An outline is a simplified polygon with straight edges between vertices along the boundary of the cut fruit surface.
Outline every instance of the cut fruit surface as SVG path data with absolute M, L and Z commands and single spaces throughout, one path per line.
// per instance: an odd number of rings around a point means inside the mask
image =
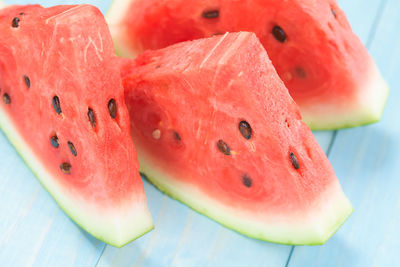
M 333 234 L 352 212 L 352 207 L 342 191 L 332 167 L 307 126 L 303 123 L 298 109 L 273 67 L 262 45 L 253 33 L 242 32 L 177 44 L 164 49 L 145 52 L 134 61 L 121 59 L 123 82 L 125 89 L 125 98 L 131 118 L 131 134 L 137 149 L 142 172 L 160 189 L 175 198 L 224 225 L 248 236 L 273 242 L 289 244 L 322 244 Z
M 304 120 L 314 130 L 325 130 L 352 127 L 377 122 L 381 117 L 389 91 L 387 86 L 370 55 L 359 39 L 353 32 L 343 12 L 335 0 L 306 1 L 302 0 L 285 1 L 279 0 L 245 0 L 241 1 L 223 0 L 172 0 L 168 1 L 150 0 L 114 0 L 107 16 L 118 54 L 133 57 L 147 49 L 159 49 L 179 42 L 217 35 L 229 32 L 247 31 L 256 33 L 269 55 L 280 77 L 284 82 L 291 95 L 299 106 Z
M 102 15 L 97 8 L 87 5 L 45 8 L 35 6 L 11 6 L 0 11 L 0 91 L 2 99 L 0 106 L 0 126 L 18 152 L 40 181 L 61 207 L 74 221 L 91 234 L 109 244 L 119 247 L 153 229 L 151 217 L 148 211 L 134 146 L 130 137 L 129 122 L 129 115 L 125 105 L 118 63 L 109 31 Z

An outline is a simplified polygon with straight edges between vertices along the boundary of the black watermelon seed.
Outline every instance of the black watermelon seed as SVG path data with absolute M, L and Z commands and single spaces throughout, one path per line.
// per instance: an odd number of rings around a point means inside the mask
M 108 104 L 108 108 L 111 118 L 116 118 L 117 114 L 117 105 L 114 99 L 110 99 L 112 100 L 109 100 Z
M 222 140 L 220 140 L 217 142 L 217 146 L 220 151 L 224 154 L 227 155 L 231 155 L 229 146 Z
M 272 32 L 276 40 L 277 40 L 282 43 L 284 43 L 285 42 L 287 38 L 286 34 L 283 29 L 279 26 L 277 26 L 277 25 L 273 27 Z
M 247 121 L 241 121 L 239 124 L 239 130 L 243 137 L 247 139 L 250 139 L 252 136 L 252 129 L 250 125 Z
M 29 89 L 31 85 L 30 78 L 28 76 L 24 75 L 23 78 L 25 83 L 28 88 Z
M 180 141 L 182 140 L 181 137 L 178 132 L 174 131 L 173 134 L 175 140 Z
M 295 169 L 298 170 L 300 167 L 299 163 L 297 158 L 293 152 L 290 152 L 289 156 L 292 164 Z
M 219 16 L 219 10 L 206 10 L 208 11 L 204 11 L 202 14 L 202 17 L 207 19 L 211 19 L 218 18 Z
M 331 9 L 331 11 L 334 17 L 337 18 L 337 15 L 335 10 L 333 9 Z
M 54 96 L 52 100 L 52 103 L 53 107 L 55 110 L 57 114 L 61 114 L 62 111 L 60 105 L 60 101 L 58 97 L 59 96 Z
M 68 145 L 72 154 L 76 157 L 77 156 L 77 152 L 72 142 L 68 141 Z
M 19 26 L 20 19 L 18 17 L 14 17 L 12 21 L 12 27 L 16 28 L 20 27 Z
M 298 77 L 303 79 L 307 77 L 307 73 L 306 72 L 303 68 L 299 67 L 298 66 L 295 70 L 295 72 Z
M 88 114 L 87 112 L 88 118 L 93 128 L 96 126 L 95 117 L 95 115 L 92 109 L 90 108 L 88 108 Z
M 20 12 L 22 13 L 20 13 L 18 14 L 22 16 L 26 14 L 24 12 Z
M 10 104 L 11 103 L 11 99 L 9 95 L 6 93 L 4 93 L 3 96 L 3 100 L 5 104 Z
M 211 36 L 216 36 L 223 35 L 226 33 L 224 32 L 217 32 L 215 33 Z
M 71 165 L 69 163 L 65 162 L 60 165 L 60 169 L 61 169 L 63 173 L 68 174 L 70 174 L 71 170 Z
M 56 148 L 60 147 L 59 146 L 58 138 L 57 135 L 55 135 L 51 137 L 50 140 L 52 146 Z
M 244 185 L 249 188 L 252 186 L 252 179 L 246 174 L 242 176 L 242 181 L 243 185 Z

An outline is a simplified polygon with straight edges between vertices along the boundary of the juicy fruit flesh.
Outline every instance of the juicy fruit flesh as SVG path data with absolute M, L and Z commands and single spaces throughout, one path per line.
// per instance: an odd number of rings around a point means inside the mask
M 12 37 L 20 39 L 12 43 L 18 50 L 18 54 L 14 54 L 4 45 L 2 51 L 2 94 L 7 93 L 11 99 L 11 104 L 6 109 L 15 122 L 29 121 L 29 124 L 21 123 L 16 124 L 26 140 L 33 140 L 32 145 L 44 162 L 50 162 L 49 167 L 65 186 L 74 187 L 78 190 L 88 191 L 92 183 L 90 177 L 102 177 L 107 171 L 111 177 L 122 177 L 122 179 L 108 179 L 104 181 L 113 189 L 118 188 L 117 192 L 102 190 L 97 192 L 106 194 L 97 196 L 99 200 L 114 199 L 118 195 L 130 194 L 135 186 L 135 182 L 140 185 L 140 180 L 124 175 L 124 171 L 133 174 L 138 167 L 133 146 L 116 142 L 107 143 L 107 152 L 99 141 L 107 136 L 111 140 L 123 140 L 129 143 L 128 134 L 129 121 L 126 110 L 120 109 L 119 120 L 113 120 L 108 113 L 107 104 L 110 98 L 117 98 L 122 105 L 124 103 L 122 90 L 109 92 L 100 88 L 118 88 L 120 83 L 116 70 L 109 67 L 104 69 L 104 73 L 115 73 L 107 77 L 100 75 L 87 80 L 84 75 L 90 73 L 99 63 L 106 67 L 106 62 L 114 62 L 112 41 L 105 39 L 102 35 L 106 36 L 107 31 L 101 32 L 95 37 L 90 35 L 66 44 L 61 40 L 71 38 L 64 33 L 73 31 L 69 28 L 68 22 L 76 18 L 69 16 L 49 17 L 54 13 L 58 14 L 66 11 L 73 12 L 71 7 L 56 7 L 57 11 L 48 10 L 47 32 L 36 39 L 29 37 L 25 37 L 27 31 L 34 31 L 35 26 L 44 24 L 44 19 L 29 18 L 29 12 L 34 13 L 41 9 L 32 7 L 17 9 L 27 14 L 21 16 L 20 27 L 11 30 Z M 127 164 L 127 169 L 123 170 L 117 168 L 105 170 L 105 166 L 116 165 L 117 156 L 119 151 L 125 155 L 132 164 Z M 95 108 L 98 120 L 98 128 L 93 130 L 89 123 L 85 112 L 88 107 Z M 53 53 L 59 55 L 58 57 L 43 55 L 36 53 L 27 58 L 20 55 L 28 54 L 28 50 L 35 49 L 42 52 L 41 44 L 48 54 Z M 59 165 L 64 162 L 69 162 L 72 167 L 70 176 L 61 175 Z M 55 132 L 61 146 L 56 150 L 51 144 L 50 139 Z M 25 38 L 32 38 L 31 43 L 41 39 L 37 44 L 27 47 L 23 42 Z M 78 157 L 74 156 L 69 147 L 68 142 L 73 142 L 75 148 L 79 153 Z M 24 83 L 23 75 L 29 75 L 32 85 L 29 89 Z M 36 70 L 38 61 L 42 63 L 44 59 L 43 70 Z M 91 93 L 88 89 L 69 91 L 75 88 L 84 88 L 92 86 Z M 90 154 L 97 155 L 104 154 L 104 159 L 94 157 Z M 16 81 L 19 85 L 18 90 L 12 90 Z M 13 18 L 3 19 L 3 26 Z M 45 126 L 41 131 L 36 130 L 38 125 Z M 53 66 L 63 66 L 63 68 L 54 70 Z M 62 41 L 55 42 L 50 39 L 52 37 Z M 35 105 L 39 98 L 42 104 Z M 98 51 L 103 44 L 103 52 Z M 77 30 L 78 33 L 83 34 L 83 30 Z M 87 50 L 82 50 L 88 43 Z M 26 73 L 34 69 L 34 73 Z M 93 96 L 94 91 L 99 97 Z M 86 58 L 92 60 L 84 62 Z M 119 132 L 122 127 L 125 131 Z M 87 178 L 81 176 L 87 174 Z M 78 20 L 77 25 L 81 25 Z M 86 80 L 86 84 L 81 84 Z
M 120 246 L 152 229 L 151 219 L 147 210 L 143 187 L 138 172 L 139 167 L 129 133 L 129 116 L 124 104 L 123 91 L 112 42 L 107 26 L 100 12 L 95 7 L 84 6 L 59 6 L 47 9 L 37 6 L 15 6 L 0 11 L 0 25 L 2 29 L 0 43 L 0 88 L 3 99 L 6 94 L 11 101 L 1 103 L 1 126 L 13 144 L 44 185 L 60 205 L 75 221 L 92 234 L 115 246 Z M 112 118 L 106 105 L 110 99 L 114 99 L 118 106 L 116 115 Z M 97 125 L 93 127 L 87 116 L 88 108 L 93 109 Z M 18 24 L 13 23 L 17 17 Z
M 318 236 L 311 232 L 308 241 L 299 232 L 292 239 L 286 236 L 297 231 L 306 231 L 307 222 L 312 226 L 315 205 L 325 206 L 320 201 L 322 195 L 334 187 L 341 191 L 332 168 L 307 126 L 302 121 L 297 107 L 290 97 L 255 35 L 248 32 L 178 44 L 161 50 L 146 52 L 137 58 L 135 65 L 124 63 L 122 68 L 126 101 L 131 117 L 132 136 L 139 151 L 139 160 L 143 163 L 142 168 L 152 181 L 163 190 L 220 222 L 253 237 L 254 233 L 238 220 L 230 223 L 209 210 L 210 200 L 202 204 L 192 199 L 189 192 L 197 191 L 201 199 L 210 199 L 224 209 L 231 206 L 228 217 L 245 216 L 250 221 L 262 226 L 258 238 L 278 242 L 296 243 L 323 242 L 323 236 L 337 228 L 351 212 L 351 206 L 341 192 L 325 202 L 342 203 L 332 214 L 321 212 L 323 224 L 315 227 L 323 232 Z M 282 221 L 288 224 L 286 230 L 278 231 L 283 236 L 272 236 L 268 226 L 274 228 Z
M 216 1 L 176 0 L 172 1 L 124 0 L 116 0 L 115 9 L 111 9 L 109 17 L 111 28 L 117 45 L 132 56 L 146 49 L 159 49 L 178 42 L 206 37 L 227 32 L 246 31 L 255 32 L 266 49 L 278 73 L 301 110 L 305 121 L 315 129 L 333 129 L 360 125 L 378 120 L 385 105 L 388 92 L 387 86 L 381 78 L 372 91 L 367 90 L 370 82 L 376 82 L 370 79 L 371 74 L 375 77 L 381 77 L 373 61 L 357 36 L 353 33 L 344 13 L 334 0 L 318 1 L 304 1 L 256 0 L 236 1 L 228 0 Z M 126 15 L 118 14 L 117 6 L 119 2 L 131 2 Z M 203 17 L 205 11 L 219 12 L 217 17 Z M 371 95 L 365 103 L 365 95 Z M 378 108 L 369 109 L 370 105 Z

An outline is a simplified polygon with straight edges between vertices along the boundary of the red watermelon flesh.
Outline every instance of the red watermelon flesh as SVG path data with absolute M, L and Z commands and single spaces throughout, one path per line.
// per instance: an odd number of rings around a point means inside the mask
M 131 133 L 137 149 L 141 170 L 153 184 L 173 197 L 226 226 L 254 238 L 285 244 L 322 244 L 334 233 L 352 212 L 351 206 L 341 189 L 332 167 L 307 126 L 303 123 L 298 109 L 273 67 L 262 45 L 253 33 L 242 32 L 177 44 L 164 49 L 144 52 L 134 62 L 124 59 L 122 65 L 122 73 L 125 90 L 125 98 L 131 118 Z
M 130 137 L 129 115 L 125 104 L 117 58 L 115 57 L 112 39 L 103 16 L 97 8 L 88 5 L 74 6 L 57 6 L 48 9 L 36 6 L 13 6 L 0 11 L 0 87 L 2 99 L 0 106 L 0 127 L 44 186 L 68 215 L 78 224 L 94 236 L 114 246 L 121 246 L 152 229 L 152 221 L 148 211 L 142 182 L 139 175 L 136 152 Z
M 353 33 L 344 13 L 335 0 L 295 0 L 291 1 L 273 0 L 160 0 L 115 0 L 108 15 L 108 19 L 118 52 L 122 55 L 133 56 L 147 49 L 159 49 L 178 42 L 200 38 L 228 32 L 246 31 L 255 32 L 266 49 L 278 73 L 301 110 L 305 122 L 313 129 L 333 129 L 357 126 L 378 121 L 382 114 L 386 101 L 388 90 L 373 60 L 357 36 Z

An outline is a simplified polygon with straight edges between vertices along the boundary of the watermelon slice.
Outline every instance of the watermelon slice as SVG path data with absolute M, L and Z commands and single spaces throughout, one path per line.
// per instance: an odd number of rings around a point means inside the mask
M 136 154 L 130 135 L 129 116 L 124 100 L 123 91 L 117 59 L 114 54 L 112 39 L 103 16 L 97 8 L 88 5 L 74 6 L 59 6 L 46 9 L 36 5 L 34 6 L 15 6 L 2 9 L 0 13 L 0 85 L 1 94 L 0 113 L 0 126 L 11 142 L 44 186 L 68 215 L 83 228 L 96 237 L 112 245 L 119 247 L 151 230 L 153 226 L 146 202 L 143 185 L 139 175 Z
M 175 43 L 229 32 L 246 31 L 255 32 L 266 49 L 277 71 L 289 90 L 291 95 L 299 106 L 305 122 L 314 130 L 325 130 L 357 126 L 375 122 L 380 119 L 387 99 L 388 89 L 373 60 L 357 36 L 353 33 L 344 13 L 335 0 L 306 1 L 302 0 L 283 1 L 279 0 L 244 0 L 240 1 L 228 0 L 172 0 L 168 1 L 150 0 L 114 0 L 108 15 L 109 23 L 119 54 L 132 57 L 146 49 L 159 49 Z
M 307 126 L 303 123 L 298 109 L 273 67 L 262 45 L 254 34 L 243 32 L 178 44 L 159 50 L 145 52 L 134 61 L 123 60 L 122 73 L 125 90 L 125 98 L 131 117 L 131 133 L 138 152 L 141 171 L 161 190 L 220 223 L 248 236 L 273 242 L 289 244 L 324 244 L 352 212 L 352 207 L 342 191 L 332 167 Z

